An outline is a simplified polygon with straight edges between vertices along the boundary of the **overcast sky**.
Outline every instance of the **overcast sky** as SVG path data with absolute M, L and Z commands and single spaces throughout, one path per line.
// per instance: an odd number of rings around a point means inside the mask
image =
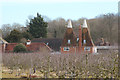
M 48 17 L 53 20 L 59 17 L 61 17 L 67 20 L 68 19 L 76 20 L 83 17 L 90 19 L 95 17 L 101 14 L 113 13 L 117 13 L 118 11 L 118 0 L 2 0 L 0 3 L 0 26 L 4 24 L 9 24 L 18 23 L 25 26 L 26 21 L 30 15 L 35 16 L 36 16 L 37 12 Z

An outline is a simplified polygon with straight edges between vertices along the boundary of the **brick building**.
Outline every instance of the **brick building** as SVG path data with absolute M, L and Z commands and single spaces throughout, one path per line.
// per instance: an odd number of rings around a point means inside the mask
M 34 52 L 38 51 L 42 53 L 42 52 L 46 52 L 59 51 L 59 49 L 61 53 L 76 53 L 74 54 L 81 53 L 95 53 L 97 52 L 97 48 L 95 47 L 91 37 L 90 34 L 90 32 L 86 21 L 85 19 L 82 28 L 80 25 L 79 28 L 79 36 L 78 38 L 73 30 L 72 25 L 72 24 L 71 20 L 68 20 L 68 25 L 67 27 L 65 35 L 64 33 L 64 37 L 63 39 L 55 38 L 37 38 L 32 40 L 32 41 L 33 42 L 29 41 L 26 43 L 23 44 L 27 47 L 28 52 L 29 51 Z M 12 52 L 14 48 L 18 43 L 4 43 L 2 51 L 5 52 L 10 53 L 8 52 Z M 1 40 L 3 41 L 2 38 Z
M 90 32 L 88 28 L 86 20 L 85 19 L 82 27 L 82 29 L 80 25 L 79 27 L 79 37 L 78 39 L 74 32 L 72 27 L 72 23 L 71 20 L 68 20 L 68 24 L 66 32 L 64 36 L 64 38 L 61 45 L 61 53 L 83 53 L 81 52 L 88 53 L 92 53 L 97 52 L 97 50 L 93 43 L 92 39 L 90 35 Z
M 27 41 L 27 43 L 22 43 L 26 46 L 27 50 L 27 51 L 31 52 L 35 52 L 44 53 L 48 52 L 48 53 L 53 51 L 51 48 L 44 43 L 31 43 L 31 41 Z M 17 44 L 20 44 L 18 43 L 7 43 L 5 46 L 5 50 L 2 52 L 9 53 L 13 52 L 14 48 Z

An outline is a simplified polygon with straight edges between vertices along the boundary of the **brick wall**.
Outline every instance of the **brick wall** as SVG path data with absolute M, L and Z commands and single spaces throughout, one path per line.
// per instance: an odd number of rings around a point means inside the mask
M 64 48 L 66 47 L 61 47 L 61 53 L 74 53 L 72 54 L 78 53 L 78 51 L 77 47 L 69 47 L 69 51 L 65 51 Z

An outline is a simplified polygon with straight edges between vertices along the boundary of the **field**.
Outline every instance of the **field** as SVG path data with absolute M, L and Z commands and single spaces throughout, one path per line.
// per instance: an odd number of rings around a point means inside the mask
M 3 61 L 2 68 L 3 66 L 2 73 L 2 78 L 14 78 L 29 77 L 46 78 L 118 78 L 118 54 L 117 52 L 109 51 L 109 52 L 98 54 L 57 54 L 43 53 L 45 54 L 37 53 L 22 53 L 12 54 L 14 53 L 9 54 L 3 53 L 2 56 Z

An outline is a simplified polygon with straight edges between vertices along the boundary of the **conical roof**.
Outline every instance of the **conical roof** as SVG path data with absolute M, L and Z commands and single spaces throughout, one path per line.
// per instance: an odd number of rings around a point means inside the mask
M 72 24 L 70 18 L 68 21 L 68 24 L 66 32 L 64 36 L 64 38 L 62 42 L 62 45 L 60 46 L 76 46 L 76 42 L 77 38 L 72 28 Z M 70 42 L 70 44 L 68 44 L 68 39 Z
M 87 28 L 88 26 L 86 20 L 87 19 L 84 19 L 83 28 Z
M 72 28 L 67 28 L 66 32 L 64 36 L 64 38 L 62 42 L 62 45 L 60 46 L 76 46 L 77 42 L 76 44 L 77 38 Z M 70 40 L 70 44 L 68 44 L 68 40 Z
M 85 18 L 83 25 L 83 31 L 82 29 L 83 33 L 82 35 L 85 35 L 81 37 L 83 38 L 81 39 L 83 39 L 82 42 L 83 42 L 85 36 L 86 43 L 86 46 L 94 46 L 90 33 L 86 20 Z
M 67 28 L 72 28 L 72 23 L 70 19 L 69 18 Z

